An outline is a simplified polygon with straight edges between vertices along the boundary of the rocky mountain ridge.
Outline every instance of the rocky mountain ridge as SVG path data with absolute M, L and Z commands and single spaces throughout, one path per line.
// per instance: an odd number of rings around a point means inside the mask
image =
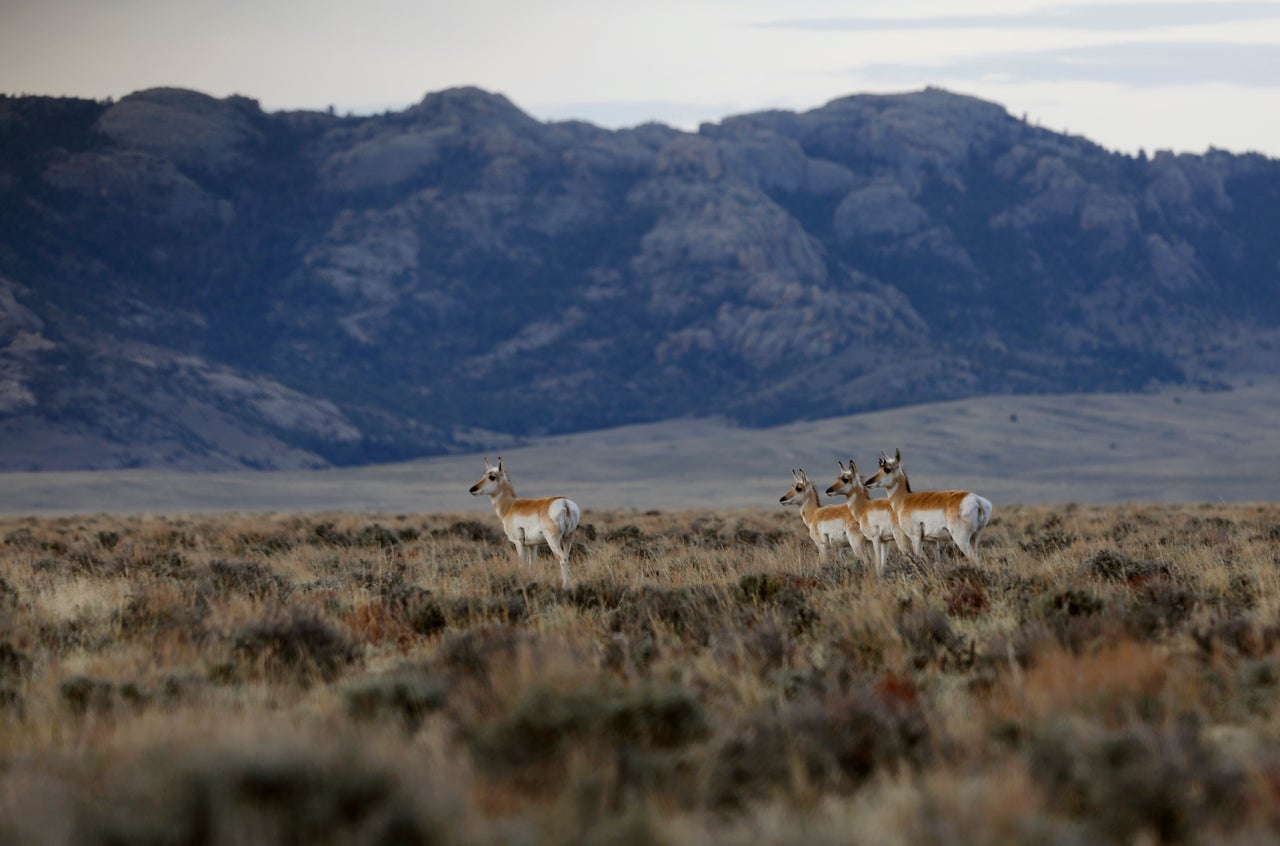
M 1280 163 L 1255 154 L 1125 156 L 1027 124 L 997 105 L 935 89 L 903 95 L 847 97 L 806 113 L 769 112 L 733 117 L 689 133 L 654 124 L 614 132 L 582 123 L 538 123 L 500 95 L 469 88 L 432 93 L 410 109 L 367 117 L 262 110 L 254 100 L 159 88 L 114 101 L 0 97 L 0 469 L 160 466 L 188 469 L 289 468 L 372 462 L 488 446 L 534 435 L 704 414 L 762 425 L 986 393 L 1141 390 L 1160 384 L 1226 385 L 1267 369 L 1280 321 Z

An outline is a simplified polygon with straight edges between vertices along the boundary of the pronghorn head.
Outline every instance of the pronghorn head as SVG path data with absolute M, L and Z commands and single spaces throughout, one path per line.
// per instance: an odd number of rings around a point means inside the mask
M 472 496 L 485 494 L 490 495 L 496 492 L 502 483 L 507 480 L 501 457 L 499 457 L 497 465 L 490 465 L 486 456 L 484 460 L 486 470 L 483 477 L 469 489 Z
M 879 459 L 877 472 L 865 480 L 867 488 L 878 487 L 892 488 L 899 484 L 904 477 L 900 449 L 895 449 L 895 457 L 891 458 L 883 451 Z
M 797 470 L 792 469 L 793 485 L 780 498 L 780 503 L 786 505 L 802 505 L 805 499 L 805 491 L 814 487 L 808 479 L 803 469 Z
M 864 483 L 859 475 L 854 461 L 851 459 L 847 468 L 839 461 L 841 473 L 836 481 L 826 490 L 827 496 L 851 496 L 864 488 Z

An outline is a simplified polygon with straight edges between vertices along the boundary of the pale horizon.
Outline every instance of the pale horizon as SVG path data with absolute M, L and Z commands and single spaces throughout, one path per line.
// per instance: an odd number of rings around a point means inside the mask
M 462 5 L 382 0 L 360 5 L 290 0 L 200 6 L 147 0 L 86 6 L 69 0 L 11 0 L 0 9 L 0 89 L 5 93 L 116 99 L 152 86 L 190 88 L 219 98 L 237 94 L 258 100 L 267 111 L 298 109 L 364 114 L 403 109 L 434 91 L 470 85 L 501 94 L 539 120 L 580 119 L 611 129 L 655 121 L 688 130 L 730 115 L 773 109 L 804 111 L 852 94 L 912 91 L 934 86 L 991 101 L 1044 128 L 1084 136 L 1114 151 L 1203 152 L 1209 148 L 1280 156 L 1280 2 L 1175 2 L 1147 0 L 1116 4 L 1003 0 L 960 15 L 939 0 L 906 0 L 885 16 L 881 4 L 804 0 L 794 3 L 699 0 L 689 3 L 597 4 L 566 0 L 532 3 L 492 0 Z

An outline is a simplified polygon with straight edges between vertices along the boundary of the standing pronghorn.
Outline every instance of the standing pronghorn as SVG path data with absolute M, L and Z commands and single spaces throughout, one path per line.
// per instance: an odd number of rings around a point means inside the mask
M 900 549 L 906 551 L 908 540 L 915 555 L 922 556 L 923 540 L 952 540 L 970 562 L 977 564 L 976 546 L 981 532 L 989 522 L 992 512 L 992 503 L 983 497 L 964 491 L 944 491 L 912 492 L 903 467 L 900 450 L 896 450 L 893 460 L 882 452 L 878 471 L 866 480 L 867 487 L 883 486 L 887 489 L 896 520 L 895 539 Z
M 794 484 L 779 500 L 783 505 L 799 505 L 802 519 L 808 529 L 811 538 L 818 548 L 821 561 L 825 562 L 830 549 L 845 545 L 852 545 L 856 553 L 861 551 L 863 539 L 846 505 L 820 506 L 818 491 L 802 470 L 792 470 Z
M 854 531 L 860 532 L 861 537 L 870 541 L 877 575 L 883 575 L 887 559 L 889 542 L 895 540 L 894 530 L 895 519 L 890 500 L 886 499 L 871 499 L 864 482 L 851 458 L 847 470 L 841 461 L 839 465 L 841 472 L 836 481 L 826 491 L 828 496 L 843 495 L 846 499 L 846 505 L 855 523 Z
M 564 497 L 518 498 L 499 458 L 498 464 L 492 467 L 485 458 L 486 474 L 469 490 L 473 496 L 484 494 L 490 496 L 495 512 L 502 522 L 505 533 L 514 546 L 521 565 L 527 562 L 531 567 L 536 558 L 536 546 L 545 545 L 559 558 L 563 586 L 568 587 L 568 559 L 580 518 L 580 507 L 573 501 Z

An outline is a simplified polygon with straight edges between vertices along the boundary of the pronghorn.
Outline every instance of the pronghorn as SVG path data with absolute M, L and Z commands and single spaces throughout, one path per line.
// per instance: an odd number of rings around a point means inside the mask
M 851 458 L 847 469 L 840 461 L 840 476 L 826 491 L 828 496 L 843 495 L 846 499 L 847 507 L 855 523 L 854 531 L 860 532 L 861 537 L 870 541 L 877 575 L 883 575 L 887 559 L 889 542 L 895 540 L 894 530 L 895 518 L 889 499 L 871 499 L 864 482 Z
M 944 491 L 912 492 L 903 467 L 900 449 L 892 460 L 882 451 L 878 471 L 865 481 L 867 487 L 883 486 L 887 489 L 895 517 L 895 539 L 900 549 L 905 551 L 908 541 L 916 557 L 922 556 L 923 540 L 952 540 L 969 561 L 977 565 L 976 545 L 981 532 L 989 522 L 992 512 L 992 503 L 983 497 L 964 491 Z
M 800 509 L 802 519 L 808 529 L 811 538 L 818 548 L 820 560 L 825 562 L 831 548 L 852 544 L 855 552 L 861 552 L 863 539 L 846 505 L 819 506 L 819 494 L 802 469 L 792 471 L 795 484 L 778 500 L 785 505 L 797 505 Z
M 527 562 L 531 567 L 536 559 L 536 546 L 545 545 L 559 558 L 563 586 L 568 587 L 568 559 L 580 518 L 580 507 L 573 501 L 564 497 L 529 498 L 517 499 L 513 486 L 504 469 L 500 456 L 497 465 L 492 467 L 485 457 L 486 474 L 469 490 L 473 496 L 487 494 L 509 540 L 514 544 L 517 556 L 522 565 Z

